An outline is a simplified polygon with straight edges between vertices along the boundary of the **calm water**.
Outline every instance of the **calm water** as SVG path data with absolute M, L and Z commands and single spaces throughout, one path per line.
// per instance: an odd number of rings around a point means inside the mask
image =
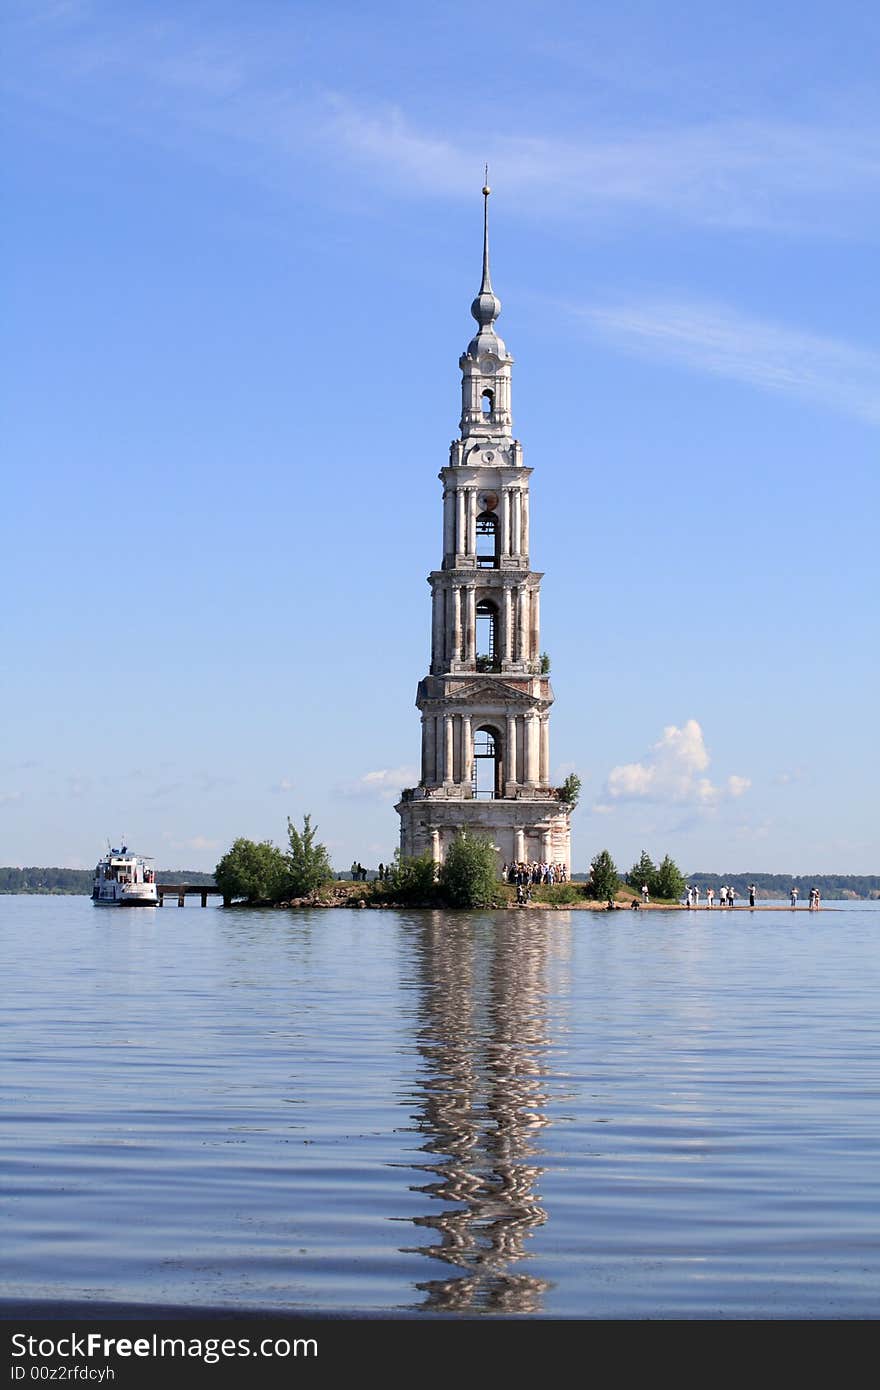
M 0 897 L 4 1010 L 2 1029 L 2 1299 L 101 1300 L 295 1311 L 516 1313 L 584 1317 L 876 1317 L 880 1284 L 880 1091 L 877 1018 L 880 904 L 830 905 L 821 911 L 693 914 L 265 912 L 173 907 L 145 912 L 95 909 L 88 899 Z

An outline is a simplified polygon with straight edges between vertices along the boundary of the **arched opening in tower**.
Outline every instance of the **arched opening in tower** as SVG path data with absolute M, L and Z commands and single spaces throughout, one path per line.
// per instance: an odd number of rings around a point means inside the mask
M 494 410 L 494 393 L 491 389 L 487 388 L 482 391 L 481 398 L 481 408 L 484 418 L 490 418 Z
M 497 656 L 498 609 L 492 601 L 484 600 L 476 604 L 476 667 L 478 671 L 487 672 L 497 671 L 501 668 Z
M 495 799 L 502 794 L 501 778 L 502 772 L 502 748 L 501 737 L 498 731 L 490 726 L 482 726 L 475 731 L 473 754 L 472 795 L 477 799 Z
M 484 511 L 477 518 L 476 523 L 477 545 L 477 567 L 482 568 L 499 568 L 500 561 L 499 546 L 500 537 L 499 518 L 494 512 Z

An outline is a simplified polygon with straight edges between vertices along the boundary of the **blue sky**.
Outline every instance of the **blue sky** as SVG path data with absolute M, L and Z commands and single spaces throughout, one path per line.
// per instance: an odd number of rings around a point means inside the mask
M 624 868 L 645 848 L 691 869 L 877 873 L 880 860 L 877 801 L 880 113 L 877 98 L 880 14 L 871 4 L 510 4 L 490 12 L 460 3 L 63 3 L 9 1 L 5 8 L 2 81 L 5 312 L 0 863 L 92 865 L 107 838 L 122 837 L 167 867 L 210 868 L 236 835 L 284 840 L 287 817 L 311 813 L 338 866 L 390 858 L 397 841 L 396 792 L 415 778 L 420 726 L 413 696 L 429 652 L 429 570 L 439 563 L 441 504 L 437 474 L 458 424 L 459 356 L 471 334 L 469 303 L 479 284 L 482 162 L 491 165 L 494 281 L 504 304 L 500 328 L 514 356 L 514 420 L 532 475 L 532 564 L 544 572 L 542 623 L 556 694 L 550 756 L 558 777 L 576 769 L 585 785 L 573 826 L 575 869 L 606 845 Z

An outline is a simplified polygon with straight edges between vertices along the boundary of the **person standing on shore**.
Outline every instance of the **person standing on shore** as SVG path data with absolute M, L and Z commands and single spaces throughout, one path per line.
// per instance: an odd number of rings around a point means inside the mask
M 728 890 L 726 885 L 721 885 L 719 892 L 719 904 L 721 909 L 727 908 L 727 900 Z
M 707 907 L 711 910 L 714 905 L 714 888 L 710 885 L 707 889 Z
M 728 887 L 728 904 L 729 908 L 733 908 L 734 906 L 736 894 L 734 887 L 730 884 Z
M 797 908 L 798 888 L 794 885 L 793 885 L 790 894 L 790 904 L 792 908 Z
M 749 904 L 750 908 L 754 908 L 756 904 L 756 894 L 757 890 L 755 884 L 750 884 L 748 889 L 749 895 Z
M 647 884 L 643 884 L 641 887 L 641 896 L 643 904 L 647 905 L 649 901 L 649 890 Z

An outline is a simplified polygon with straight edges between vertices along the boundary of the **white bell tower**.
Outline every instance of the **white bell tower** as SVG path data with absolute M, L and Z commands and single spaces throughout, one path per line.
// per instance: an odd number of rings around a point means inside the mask
M 483 281 L 470 309 L 478 327 L 459 363 L 462 374 L 460 437 L 451 444 L 448 465 L 438 474 L 443 485 L 443 552 L 441 568 L 428 575 L 432 593 L 431 673 L 419 683 L 416 704 L 422 715 L 421 775 L 418 786 L 404 791 L 396 808 L 401 817 L 401 854 L 417 856 L 429 848 L 438 864 L 457 829 L 491 835 L 501 861 L 538 860 L 564 864 L 570 874 L 570 808 L 550 785 L 549 714 L 554 697 L 540 654 L 540 574 L 529 567 L 529 469 L 523 465 L 521 444 L 512 436 L 511 375 L 513 360 L 495 327 L 502 305 L 492 289 L 489 264 L 488 215 L 489 186 L 484 186 Z

